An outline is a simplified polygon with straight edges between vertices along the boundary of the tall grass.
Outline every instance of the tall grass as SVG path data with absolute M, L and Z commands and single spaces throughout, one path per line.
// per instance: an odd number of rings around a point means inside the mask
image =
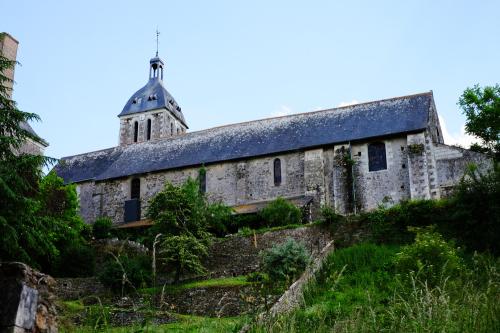
M 458 332 L 500 332 L 500 280 L 498 259 L 477 254 L 469 263 L 469 267 L 463 274 L 452 279 L 441 279 L 438 285 L 431 287 L 424 282 L 411 277 L 411 284 L 399 282 L 392 265 L 393 259 L 398 249 L 394 247 L 361 244 L 350 248 L 342 249 L 329 256 L 323 269 L 317 277 L 316 281 L 310 284 L 304 296 L 304 305 L 291 313 L 275 318 L 272 321 L 252 327 L 251 332 Z

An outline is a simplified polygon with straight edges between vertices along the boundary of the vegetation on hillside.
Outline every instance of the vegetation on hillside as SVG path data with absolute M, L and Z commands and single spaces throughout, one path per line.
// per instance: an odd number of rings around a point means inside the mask
M 417 263 L 420 256 L 427 256 L 427 252 L 421 248 L 419 241 L 402 250 L 394 246 L 367 244 L 362 244 L 336 251 L 328 257 L 316 280 L 309 285 L 305 293 L 303 306 L 287 314 L 279 316 L 267 322 L 255 325 L 250 332 L 445 332 L 498 332 L 500 328 L 500 288 L 499 261 L 491 256 L 477 254 L 467 258 L 467 264 L 461 272 L 450 276 L 445 271 L 438 274 L 439 278 L 435 285 L 430 285 L 420 271 L 429 268 L 429 264 L 439 266 L 441 257 L 435 260 L 431 257 L 426 257 L 430 260 L 415 272 L 411 269 L 403 269 L 398 262 L 398 257 L 405 255 L 412 256 Z M 441 243 L 434 233 L 426 235 L 435 241 Z
M 15 66 L 13 62 L 0 55 L 0 261 L 21 261 L 49 273 L 55 274 L 64 273 L 61 261 L 64 257 L 64 251 L 72 245 L 78 244 L 85 246 L 83 235 L 85 227 L 77 212 L 78 203 L 75 187 L 70 185 L 64 185 L 62 179 L 50 172 L 46 177 L 42 173 L 42 167 L 54 160 L 43 156 L 20 153 L 20 148 L 28 139 L 37 142 L 41 142 L 40 138 L 26 130 L 21 123 L 40 119 L 36 114 L 20 111 L 13 100 L 9 96 L 6 84 L 9 80 L 4 74 L 5 69 Z

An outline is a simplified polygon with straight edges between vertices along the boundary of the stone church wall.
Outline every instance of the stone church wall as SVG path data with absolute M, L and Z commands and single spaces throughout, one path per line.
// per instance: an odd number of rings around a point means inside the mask
M 206 166 L 207 184 L 207 195 L 210 201 L 222 201 L 226 204 L 231 206 L 261 201 L 271 200 L 279 196 L 290 197 L 304 195 L 304 151 L 232 162 L 220 163 Z M 81 203 L 81 215 L 87 223 L 93 223 L 97 217 L 102 216 L 110 217 L 114 223 L 122 223 L 124 214 L 124 202 L 130 198 L 131 182 L 134 177 L 97 182 L 84 182 L 77 185 Z M 145 218 L 148 200 L 161 190 L 166 182 L 170 182 L 175 185 L 179 185 L 183 183 L 190 177 L 194 179 L 198 177 L 199 167 L 187 168 L 148 174 L 140 176 L 141 182 L 141 208 L 142 218 Z M 282 173 L 282 180 L 279 186 L 274 186 L 273 163 L 276 158 L 281 159 Z
M 438 198 L 446 194 L 450 186 L 457 184 L 463 174 L 468 163 L 474 162 L 480 166 L 480 170 L 486 170 L 491 166 L 491 162 L 485 159 L 484 155 L 434 142 L 433 133 L 426 132 L 351 144 L 351 152 L 354 162 L 354 186 L 346 181 L 346 176 L 335 162 L 335 156 L 342 145 L 338 145 L 270 156 L 206 165 L 206 182 L 207 196 L 212 202 L 221 201 L 228 205 L 233 206 L 271 200 L 280 197 L 313 196 L 312 214 L 315 219 L 322 205 L 330 205 L 340 213 L 348 213 L 347 204 L 349 191 L 353 191 L 357 211 L 371 210 L 381 205 L 390 206 L 402 200 Z M 84 182 L 79 184 L 78 189 L 81 205 L 81 214 L 87 223 L 93 223 L 98 216 L 108 216 L 116 223 L 122 223 L 124 214 L 124 202 L 130 199 L 132 177 L 99 182 Z M 141 212 L 144 219 L 149 199 L 160 191 L 167 181 L 179 186 L 190 177 L 194 179 L 198 177 L 199 166 L 141 175 Z M 375 141 L 385 143 L 387 170 L 369 171 L 368 145 Z M 277 157 L 281 160 L 282 177 L 280 185 L 274 185 L 274 161 Z M 348 144 L 344 144 L 345 149 L 349 148 Z
M 492 168 L 493 162 L 486 155 L 458 147 L 443 145 L 445 144 L 440 144 L 435 147 L 435 155 L 437 172 L 438 178 L 437 176 L 438 183 L 442 196 L 446 197 L 450 195 L 453 189 L 461 180 L 470 164 L 474 164 L 476 166 L 479 173 L 483 174 Z

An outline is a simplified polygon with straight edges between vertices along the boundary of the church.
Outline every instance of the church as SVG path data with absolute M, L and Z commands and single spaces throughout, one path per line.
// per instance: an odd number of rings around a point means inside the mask
M 190 177 L 200 180 L 200 191 L 205 192 L 209 200 L 222 202 L 232 207 L 237 214 L 255 213 L 277 197 L 283 197 L 308 212 L 310 218 L 315 218 L 323 205 L 332 206 L 338 213 L 348 214 L 393 204 L 403 200 L 440 198 L 446 196 L 460 180 L 469 163 L 474 163 L 481 168 L 488 168 L 490 163 L 482 154 L 444 144 L 432 91 L 336 108 L 240 123 L 191 132 L 181 107 L 166 89 L 163 81 L 165 64 L 157 55 L 150 60 L 149 79 L 145 86 L 132 95 L 118 116 L 120 122 L 119 145 L 111 148 L 62 158 L 54 171 L 67 182 L 75 184 L 79 195 L 81 215 L 87 223 L 92 223 L 100 216 L 110 217 L 116 225 L 133 226 L 144 224 L 149 199 L 161 190 L 166 182 L 181 184 Z

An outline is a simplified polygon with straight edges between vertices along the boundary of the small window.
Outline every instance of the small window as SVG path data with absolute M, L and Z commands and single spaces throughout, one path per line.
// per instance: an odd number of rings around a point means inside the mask
M 368 145 L 368 153 L 369 167 L 369 171 L 376 171 L 388 169 L 387 168 L 386 154 L 385 145 L 383 142 L 376 142 Z
M 177 129 L 177 134 L 181 133 L 180 132 L 180 129 L 178 127 Z
M 199 173 L 199 189 L 201 193 L 206 193 L 206 172 L 204 171 Z
M 279 186 L 280 185 L 282 180 L 281 171 L 281 160 L 278 158 L 277 157 L 274 161 L 274 184 L 275 186 Z
M 151 139 L 151 135 L 152 123 L 151 119 L 148 119 L 147 122 L 147 140 L 150 140 Z
M 170 123 L 170 133 L 172 137 L 174 134 L 174 128 L 173 123 Z
M 133 178 L 131 182 L 131 199 L 140 199 L 140 179 L 138 178 Z
M 437 139 L 439 140 L 440 139 L 440 135 L 439 130 L 440 129 L 436 128 Z
M 137 142 L 138 140 L 138 134 L 139 126 L 137 121 L 135 121 L 134 124 L 134 142 Z

